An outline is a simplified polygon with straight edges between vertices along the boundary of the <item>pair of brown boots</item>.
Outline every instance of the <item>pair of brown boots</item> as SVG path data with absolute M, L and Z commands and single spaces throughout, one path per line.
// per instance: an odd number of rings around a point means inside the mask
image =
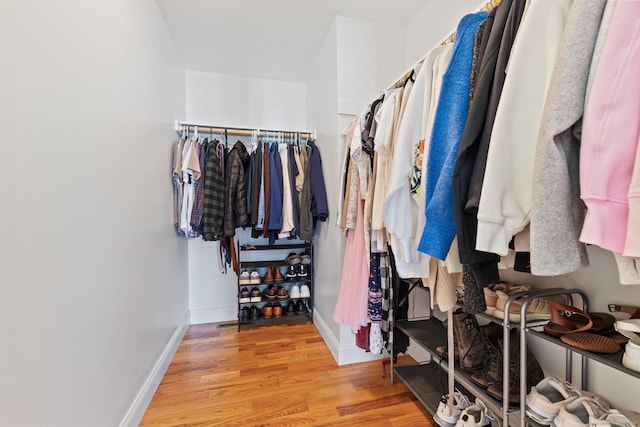
M 269 267 L 266 272 L 262 279 L 262 282 L 267 284 L 280 283 L 284 282 L 284 277 L 282 274 L 281 270 L 277 267 Z
M 472 372 L 471 380 L 478 385 L 487 389 L 488 394 L 500 400 L 503 400 L 503 357 L 505 349 L 503 343 L 503 327 L 493 322 L 480 328 L 475 315 L 458 310 L 453 314 L 454 328 L 454 350 L 462 368 L 468 372 Z M 511 328 L 510 331 L 509 348 L 505 350 L 509 352 L 509 402 L 515 404 L 519 403 L 520 381 L 520 330 Z M 527 391 L 544 378 L 544 373 L 532 352 L 527 349 L 527 365 L 526 369 Z

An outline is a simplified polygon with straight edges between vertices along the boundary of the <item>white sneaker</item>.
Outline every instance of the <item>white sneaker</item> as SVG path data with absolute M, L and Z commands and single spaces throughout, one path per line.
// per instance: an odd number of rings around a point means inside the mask
M 239 277 L 239 282 L 242 286 L 243 285 L 251 284 L 250 275 L 250 274 L 248 270 L 242 270 Z
M 289 293 L 289 297 L 292 299 L 296 299 L 301 298 L 301 292 L 299 287 L 297 286 L 299 285 L 293 285 L 290 290 Z
M 454 404 L 453 408 L 449 408 L 449 395 L 447 394 L 443 395 L 438 406 L 436 413 L 433 418 L 436 423 L 442 427 L 454 427 L 460 418 L 462 411 L 471 405 L 467 397 L 456 390 L 454 393 Z
M 261 277 L 258 271 L 256 270 L 251 270 L 250 275 L 250 284 L 260 284 L 261 282 Z
M 491 425 L 492 421 L 496 421 L 495 415 L 490 411 L 482 401 L 476 398 L 475 404 L 469 406 L 462 411 L 460 417 L 456 423 L 456 427 L 483 427 Z
M 605 418 L 609 412 L 609 404 L 603 399 L 599 397 L 588 396 L 584 396 L 576 399 L 561 408 L 557 416 L 553 421 L 553 426 L 558 427 L 589 427 L 590 420 Z
M 604 418 L 590 420 L 591 427 L 636 427 L 640 426 L 640 413 L 629 411 L 620 411 L 612 409 Z
M 579 397 L 579 393 L 573 387 L 570 383 L 561 380 L 555 377 L 547 377 L 534 386 L 526 398 L 526 409 L 527 415 L 539 423 L 545 425 L 549 425 L 557 415 L 562 407 Z
M 303 298 L 310 298 L 310 290 L 309 286 L 305 284 L 306 285 L 301 285 L 300 290 L 300 297 Z

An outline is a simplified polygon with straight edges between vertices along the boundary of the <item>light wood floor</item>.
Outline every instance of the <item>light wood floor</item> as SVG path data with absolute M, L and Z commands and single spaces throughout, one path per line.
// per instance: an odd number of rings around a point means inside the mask
M 386 378 L 381 377 L 381 361 L 341 366 L 337 365 L 314 325 L 310 323 L 290 326 L 271 326 L 237 331 L 237 327 L 212 324 L 190 326 L 140 425 L 145 426 L 360 426 L 436 426 L 428 412 L 400 380 L 390 385 L 388 366 Z M 400 356 L 399 364 L 415 363 L 408 356 Z

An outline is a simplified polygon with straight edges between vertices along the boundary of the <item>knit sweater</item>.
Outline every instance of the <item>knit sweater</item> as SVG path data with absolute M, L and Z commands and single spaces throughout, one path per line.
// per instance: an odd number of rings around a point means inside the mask
M 579 235 L 584 219 L 584 206 L 580 198 L 578 161 L 579 157 L 581 121 L 584 109 L 584 102 L 590 65 L 606 0 L 593 0 L 589 2 L 574 1 L 570 11 L 558 53 L 558 57 L 547 94 L 534 165 L 531 219 L 531 271 L 537 275 L 559 275 L 568 273 L 588 265 L 586 246 L 579 242 Z
M 464 16 L 457 27 L 456 36 L 450 61 L 442 80 L 442 87 L 438 102 L 428 153 L 425 211 L 426 221 L 418 249 L 441 260 L 445 260 L 456 232 L 453 205 L 452 180 L 453 170 L 460 140 L 466 121 L 469 99 L 469 85 L 473 54 L 473 48 L 476 31 L 481 22 L 487 17 L 488 12 L 479 12 Z

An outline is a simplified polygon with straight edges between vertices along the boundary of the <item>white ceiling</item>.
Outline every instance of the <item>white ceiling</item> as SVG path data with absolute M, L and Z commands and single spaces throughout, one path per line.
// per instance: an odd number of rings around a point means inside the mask
M 191 0 L 156 0 L 179 51 L 185 68 L 252 77 L 304 82 L 321 48 L 336 15 L 406 27 L 429 0 Z

